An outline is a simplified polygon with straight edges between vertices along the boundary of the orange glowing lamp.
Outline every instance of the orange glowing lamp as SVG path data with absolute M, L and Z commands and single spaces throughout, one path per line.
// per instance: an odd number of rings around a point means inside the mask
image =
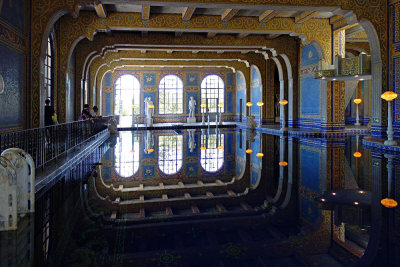
M 219 149 L 223 149 L 225 147 L 221 146 L 216 147 Z
M 395 199 L 388 198 L 383 199 L 381 200 L 381 204 L 387 208 L 394 208 L 398 205 L 397 201 L 393 200 Z
M 151 153 L 155 150 L 151 148 L 149 149 L 147 149 L 148 154 L 149 153 Z
M 288 104 L 288 101 L 284 99 L 280 101 L 279 100 L 279 104 L 283 105 L 283 106 Z
M 261 158 L 265 155 L 264 154 L 260 152 L 261 153 L 257 153 L 256 156 L 260 158 Z
M 247 149 L 246 152 L 248 154 L 250 154 L 254 151 L 251 149 Z
M 206 148 L 207 147 L 203 146 L 202 145 L 201 150 L 206 150 Z
M 279 166 L 284 167 L 285 167 L 289 164 L 285 161 L 281 161 L 283 162 L 279 162 Z
M 261 107 L 262 105 L 263 107 L 264 103 L 260 101 L 258 103 L 257 101 L 257 106 Z
M 391 101 L 395 99 L 396 97 L 397 99 L 398 94 L 392 91 L 387 91 L 381 95 L 381 98 L 387 101 Z
M 246 106 L 250 107 L 254 104 L 252 102 L 248 102 L 247 101 Z
M 362 99 L 357 98 L 353 100 L 354 103 L 358 105 L 359 104 L 362 102 Z

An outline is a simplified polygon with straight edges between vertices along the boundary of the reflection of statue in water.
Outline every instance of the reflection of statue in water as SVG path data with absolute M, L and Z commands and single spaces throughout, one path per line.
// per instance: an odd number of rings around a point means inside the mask
M 193 152 L 193 151 L 196 147 L 195 138 L 194 140 L 194 135 L 195 129 L 189 129 L 187 130 L 189 134 L 188 146 L 191 153 Z
M 195 116 L 195 112 L 196 100 L 194 100 L 193 96 L 191 96 L 189 102 L 189 117 L 193 117 Z
M 145 154 L 149 154 L 152 153 L 153 149 L 154 141 L 154 137 L 151 132 L 152 131 L 147 130 L 146 133 L 145 137 L 144 135 L 145 141 L 144 139 L 145 146 L 144 150 Z

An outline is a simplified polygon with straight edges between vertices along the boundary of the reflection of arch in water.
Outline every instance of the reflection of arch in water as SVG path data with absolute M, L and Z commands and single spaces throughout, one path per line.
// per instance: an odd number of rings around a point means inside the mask
M 178 172 L 181 168 L 183 164 L 183 135 L 164 135 L 158 137 L 158 145 L 159 149 L 158 156 L 158 165 L 161 172 L 168 175 L 174 174 Z
M 120 135 L 115 146 L 114 151 L 115 158 L 114 161 L 115 170 L 118 175 L 122 177 L 130 177 L 137 173 L 140 163 L 140 150 L 139 145 L 140 143 L 139 136 L 132 134 L 132 132 L 120 132 Z
M 224 134 L 211 134 L 207 136 L 206 140 L 202 140 L 202 147 L 206 147 L 206 149 L 201 151 L 201 160 L 200 158 L 201 167 L 207 172 L 216 172 L 221 169 L 224 164 Z

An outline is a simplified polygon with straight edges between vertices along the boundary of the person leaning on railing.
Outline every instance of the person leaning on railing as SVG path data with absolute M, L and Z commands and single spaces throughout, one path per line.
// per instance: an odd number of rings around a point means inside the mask
M 54 125 L 58 123 L 57 121 L 57 117 L 54 107 L 50 106 L 50 99 L 46 99 L 45 102 L 45 108 L 44 119 L 45 127 Z M 46 128 L 45 135 L 45 139 L 46 143 L 50 143 L 51 137 L 50 128 Z

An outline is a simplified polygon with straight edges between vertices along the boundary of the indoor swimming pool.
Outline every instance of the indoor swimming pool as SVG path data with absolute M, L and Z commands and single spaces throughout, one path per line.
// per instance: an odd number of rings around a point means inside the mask
M 372 150 L 362 145 L 362 136 L 331 139 L 297 138 L 236 129 L 215 129 L 200 129 L 140 131 L 122 131 L 111 137 L 88 157 L 70 171 L 49 190 L 36 199 L 36 211 L 34 215 L 24 217 L 16 234 L 7 242 L 3 233 L 2 251 L 17 251 L 19 265 L 52 266 L 357 266 L 366 266 L 378 262 L 391 267 L 398 259 L 387 256 L 400 248 L 388 248 L 387 241 L 400 226 L 400 217 L 397 209 L 388 209 L 380 203 L 383 198 L 393 198 L 399 194 L 400 156 Z

